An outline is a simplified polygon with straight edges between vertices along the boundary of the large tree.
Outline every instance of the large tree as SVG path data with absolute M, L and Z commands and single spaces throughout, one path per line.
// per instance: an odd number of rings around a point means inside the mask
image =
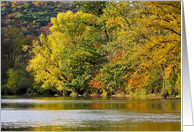
M 166 2 L 168 1 L 160 2 L 129 2 L 110 2 L 104 10 L 103 19 L 106 20 L 106 25 L 107 29 L 111 29 L 112 40 L 107 43 L 106 48 L 109 54 L 108 55 L 110 62 L 108 65 L 111 67 L 116 64 L 121 64 L 114 70 L 115 72 L 120 68 L 120 73 L 123 74 L 119 77 L 118 75 L 119 80 L 124 79 L 126 90 L 129 90 L 131 92 L 135 92 L 142 91 L 144 94 L 162 92 L 165 97 L 168 94 L 180 94 L 181 90 L 180 82 L 181 74 L 181 6 L 181 2 Z M 104 66 L 105 69 L 92 81 L 92 84 L 98 88 L 113 88 L 113 78 L 115 75 L 111 72 L 107 72 L 106 67 L 108 66 Z M 114 85 L 117 89 L 121 86 Z M 129 66 L 129 69 L 124 67 Z M 103 84 L 103 87 L 99 86 Z M 120 83 L 116 83 L 117 85 Z
M 74 13 L 70 11 L 66 13 L 59 13 L 56 18 L 52 18 L 51 21 L 53 25 L 50 29 L 52 33 L 47 38 L 43 35 L 40 36 L 40 43 L 34 41 L 34 45 L 32 51 L 35 55 L 29 64 L 28 69 L 36 72 L 35 79 L 38 82 L 43 82 L 42 88 L 46 88 L 51 87 L 55 87 L 59 90 L 66 91 L 72 91 L 77 97 L 78 91 L 82 88 L 88 88 L 87 83 L 91 78 L 100 66 L 99 64 L 103 58 L 103 51 L 101 47 L 100 42 L 104 42 L 104 36 L 99 29 L 92 26 L 97 22 L 97 18 L 93 15 L 80 12 Z

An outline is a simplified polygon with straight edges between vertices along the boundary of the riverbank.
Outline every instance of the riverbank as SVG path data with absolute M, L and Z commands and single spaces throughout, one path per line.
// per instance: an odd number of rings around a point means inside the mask
M 111 94 L 100 94 L 96 93 L 88 94 L 78 94 L 77 98 L 78 97 L 109 97 L 122 98 L 120 97 L 132 98 L 153 99 L 181 99 L 181 95 L 173 96 L 174 95 L 169 95 L 164 97 L 163 95 L 159 93 L 155 94 L 156 93 L 150 94 L 144 94 L 140 92 L 135 92 L 137 93 L 126 94 L 122 93 L 116 94 L 109 95 Z M 7 94 L 1 94 L 1 96 L 40 96 L 57 97 L 62 97 L 64 96 L 61 94 L 50 94 L 47 92 L 48 93 L 39 94 L 31 92 L 30 93 L 22 94 L 14 94 L 16 95 L 12 94 L 14 93 L 10 94 L 7 91 Z M 75 96 L 71 96 L 71 94 L 63 97 L 74 97 Z
M 114 98 L 120 97 L 118 98 L 122 97 L 135 98 L 140 98 L 144 99 L 142 98 L 151 99 L 181 99 L 181 97 L 179 96 L 169 96 L 165 98 L 160 94 L 156 94 L 142 95 L 133 94 L 129 95 L 116 94 L 112 95 L 108 95 L 104 96 L 106 95 L 92 94 L 82 95 L 78 94 L 78 97 L 116 97 Z M 57 96 L 59 97 L 61 96 L 56 94 L 53 96 Z
M 166 97 L 163 97 L 162 94 L 156 94 L 142 95 L 138 95 L 137 93 L 135 94 L 136 93 L 128 95 L 126 94 L 120 94 L 108 95 L 92 94 L 82 95 L 78 94 L 78 97 L 112 97 L 119 98 L 123 97 L 132 98 L 140 98 L 144 99 L 142 98 L 149 99 L 181 99 L 181 98 L 180 94 L 179 96 L 172 96 L 170 95 Z M 41 95 L 25 94 L 19 95 L 15 94 L 17 95 L 12 94 L 8 95 L 10 94 L 1 94 L 1 96 L 42 96 L 57 97 L 64 97 L 62 96 L 64 95 L 53 94 L 55 95 Z M 72 97 L 70 96 L 64 96 L 65 97 Z
M 158 99 L 181 99 L 181 97 L 177 96 L 170 96 L 165 98 L 160 94 L 153 94 L 149 95 L 140 96 L 128 95 L 118 95 L 104 96 L 105 97 L 122 97 L 137 98 L 143 98 Z M 94 96 L 100 97 L 104 97 L 101 95 L 89 95 L 89 97 L 96 97 Z

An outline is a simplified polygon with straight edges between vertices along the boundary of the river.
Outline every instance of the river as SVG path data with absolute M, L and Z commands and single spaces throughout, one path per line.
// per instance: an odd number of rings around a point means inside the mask
M 76 97 L 78 98 L 70 97 L 40 97 L 18 96 L 1 96 L 1 131 L 23 131 L 21 130 L 29 131 L 181 131 L 181 100 L 149 99 L 138 99 L 122 97 L 118 98 L 114 97 Z

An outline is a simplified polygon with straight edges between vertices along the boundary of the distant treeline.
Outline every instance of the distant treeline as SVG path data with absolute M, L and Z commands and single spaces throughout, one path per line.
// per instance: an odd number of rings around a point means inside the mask
M 26 35 L 39 36 L 41 32 L 46 33 L 50 32 L 49 31 L 49 27 L 53 24 L 49 22 L 51 17 L 56 17 L 59 12 L 65 12 L 69 10 L 76 12 L 79 10 L 79 7 L 75 5 L 74 6 L 72 2 L 66 2 L 38 1 L 2 1 L 1 4 L 1 23 L 2 31 L 5 29 L 3 28 L 9 26 L 7 25 L 12 25 L 17 27 L 20 28 L 22 33 L 26 36 Z

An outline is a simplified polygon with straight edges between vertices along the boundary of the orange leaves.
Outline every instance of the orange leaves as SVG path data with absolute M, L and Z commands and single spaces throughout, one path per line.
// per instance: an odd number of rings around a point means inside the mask
M 92 23 L 96 24 L 97 20 L 96 19 L 92 19 Z
M 128 82 L 128 86 L 129 85 L 133 88 L 135 88 L 139 90 L 141 90 L 145 88 L 147 86 L 149 86 L 147 85 L 153 81 L 151 80 L 157 78 L 155 77 L 153 78 L 148 71 L 143 71 L 141 72 L 136 72 L 131 76 L 131 80 Z
M 90 86 L 96 88 L 101 89 L 102 87 L 102 85 L 100 85 L 101 81 L 96 81 L 96 79 L 94 77 L 89 83 Z
M 34 2 L 34 5 L 39 5 L 39 2 Z
M 103 88 L 103 85 L 101 85 L 101 81 L 97 81 L 95 77 L 93 78 L 92 79 L 89 83 L 90 86 L 96 88 L 100 89 Z M 97 72 L 96 75 L 97 76 L 101 74 L 101 72 Z
M 93 45 L 97 48 L 99 48 L 99 44 L 95 44 Z
M 13 3 L 11 7 L 13 8 L 18 7 L 14 4 Z
M 11 19 L 12 17 L 11 13 L 10 15 L 9 13 L 8 18 Z
M 24 24 L 27 24 L 27 21 L 24 21 Z
M 75 38 L 74 40 L 73 38 L 73 41 L 77 41 L 78 39 L 79 38 Z
M 101 72 L 97 72 L 96 75 L 102 74 L 101 73 Z
M 108 60 L 111 62 L 118 62 L 123 58 L 122 53 L 121 51 L 117 51 L 115 55 L 115 56 L 109 58 Z

